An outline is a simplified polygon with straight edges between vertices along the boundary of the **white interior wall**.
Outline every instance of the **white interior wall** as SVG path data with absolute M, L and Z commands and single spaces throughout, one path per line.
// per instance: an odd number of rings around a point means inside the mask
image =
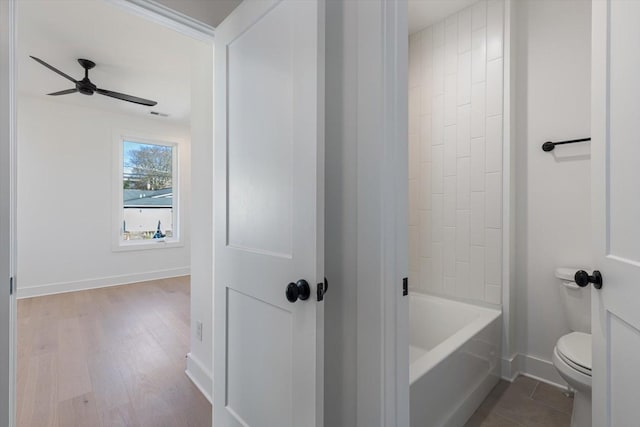
M 504 4 L 502 0 L 482 0 L 409 37 L 409 193 L 410 285 L 412 290 L 498 305 L 502 297 L 502 203 L 503 45 Z
M 521 354 L 513 361 L 512 372 L 521 371 L 550 381 L 561 382 L 551 363 L 552 352 L 558 338 L 569 331 L 563 310 L 560 284 L 554 277 L 554 268 L 561 266 L 589 266 L 591 242 L 589 205 L 590 201 L 590 175 L 589 144 L 577 144 L 559 147 L 551 153 L 541 151 L 542 142 L 586 137 L 590 131 L 590 54 L 591 2 L 586 0 L 547 1 L 529 0 L 517 2 L 516 21 L 513 26 L 515 45 L 513 51 L 516 69 L 515 104 L 516 126 L 515 148 L 517 152 L 516 169 L 516 213 L 517 229 L 516 284 L 517 350 Z
M 89 109 L 31 96 L 18 96 L 18 169 L 17 234 L 18 242 L 17 259 L 19 283 L 18 295 L 22 297 L 69 291 L 188 274 L 190 263 L 190 158 L 189 127 L 168 122 L 161 119 L 138 117 L 94 109 Z M 180 206 L 182 247 L 134 251 L 114 252 L 111 247 L 114 228 L 112 199 L 111 195 L 118 159 L 114 159 L 113 131 L 123 130 L 139 131 L 143 135 L 160 135 L 179 140 Z
M 205 44 L 196 44 L 192 53 L 191 81 L 198 83 L 192 84 L 191 103 L 191 189 L 193 194 L 191 212 L 191 222 L 192 228 L 191 243 L 191 347 L 187 359 L 187 373 L 211 402 L 213 359 L 213 308 L 213 166 L 213 97 L 202 94 L 213 93 L 213 47 Z M 203 323 L 202 338 L 197 337 L 196 321 Z

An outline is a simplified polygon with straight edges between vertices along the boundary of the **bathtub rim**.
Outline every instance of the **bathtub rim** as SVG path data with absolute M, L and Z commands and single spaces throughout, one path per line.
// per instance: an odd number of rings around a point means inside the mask
M 478 312 L 479 316 L 467 324 L 416 360 L 409 366 L 410 370 L 409 381 L 410 386 L 428 372 L 460 348 L 473 337 L 502 316 L 502 308 L 492 308 L 433 295 L 414 292 L 409 292 L 409 298 L 426 299 L 461 307 L 465 309 L 471 309 Z

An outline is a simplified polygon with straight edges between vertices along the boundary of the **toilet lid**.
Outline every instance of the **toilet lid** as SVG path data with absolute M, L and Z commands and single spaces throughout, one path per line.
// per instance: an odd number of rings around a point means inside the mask
M 576 365 L 591 372 L 592 362 L 592 345 L 591 334 L 579 332 L 573 332 L 560 338 L 557 343 L 557 349 L 561 356 Z

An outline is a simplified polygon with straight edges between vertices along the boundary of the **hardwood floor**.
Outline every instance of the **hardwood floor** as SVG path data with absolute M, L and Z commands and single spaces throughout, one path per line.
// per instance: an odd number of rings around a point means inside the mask
M 18 300 L 17 427 L 113 427 L 117 426 L 156 427 L 211 427 L 211 405 L 187 377 L 184 372 L 190 337 L 190 286 L 188 276 L 114 287 Z

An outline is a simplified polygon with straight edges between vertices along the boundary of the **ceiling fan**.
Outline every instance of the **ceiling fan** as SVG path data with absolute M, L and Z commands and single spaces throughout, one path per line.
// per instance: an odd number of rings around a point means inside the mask
M 29 56 L 34 60 L 65 78 L 75 83 L 75 88 L 50 93 L 47 95 L 56 96 L 65 95 L 79 92 L 85 95 L 92 95 L 96 93 L 106 96 L 126 101 L 147 106 L 153 106 L 157 104 L 156 101 L 149 100 L 130 95 L 99 88 L 89 80 L 88 75 L 89 70 L 95 67 L 96 64 L 92 61 L 87 59 L 78 59 L 79 64 L 85 69 L 85 77 L 81 80 L 76 80 L 65 73 L 59 70 L 40 59 L 33 56 Z

